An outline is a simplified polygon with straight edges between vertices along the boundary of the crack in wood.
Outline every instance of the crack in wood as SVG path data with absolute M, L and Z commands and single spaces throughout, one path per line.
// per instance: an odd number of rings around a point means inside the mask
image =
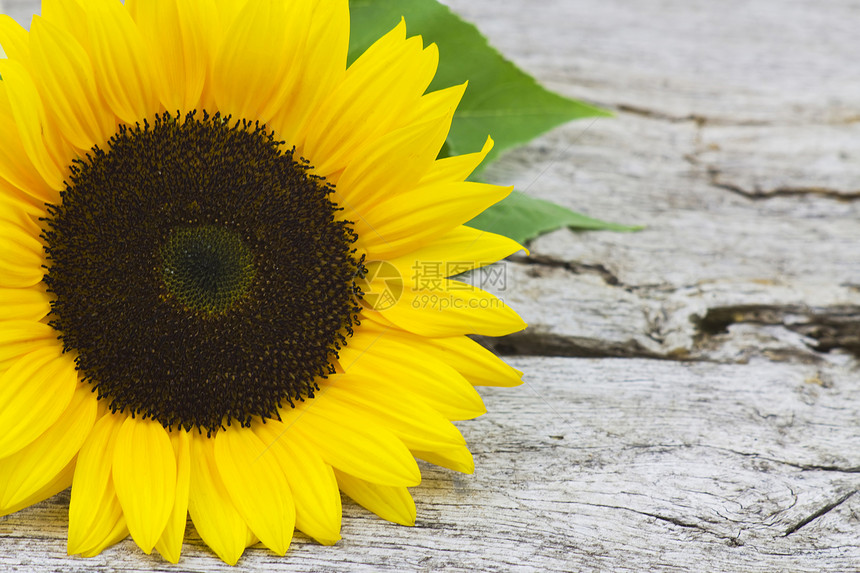
M 602 278 L 607 285 L 623 287 L 624 286 L 615 274 L 614 274 L 602 264 L 589 264 L 572 261 L 564 261 L 549 256 L 541 255 L 520 256 L 514 255 L 509 258 L 511 261 L 529 266 L 539 266 L 562 269 L 573 274 L 595 274 Z
M 819 471 L 843 473 L 860 473 L 860 466 L 843 467 L 832 465 L 799 464 L 795 464 L 790 462 L 786 462 L 782 461 L 781 463 L 804 470 L 811 471 Z
M 606 108 L 613 108 L 617 111 L 646 118 L 666 121 L 672 123 L 678 123 L 695 122 L 699 127 L 710 126 L 760 127 L 773 125 L 769 120 L 748 119 L 742 120 L 692 113 L 684 115 L 677 115 L 647 107 L 624 103 L 611 103 L 605 102 L 595 102 L 598 106 Z M 843 122 L 837 122 L 837 124 L 849 124 L 860 120 L 850 118 Z
M 812 186 L 784 186 L 767 189 L 758 188 L 750 190 L 736 184 L 723 181 L 720 176 L 721 172 L 717 167 L 707 166 L 707 172 L 712 186 L 727 190 L 752 200 L 765 200 L 778 197 L 814 195 L 843 202 L 850 202 L 860 199 L 860 190 L 842 191 L 826 187 Z
M 695 320 L 701 339 L 727 333 L 730 326 L 734 324 L 749 323 L 773 326 L 780 326 L 816 342 L 809 347 L 816 352 L 827 353 L 835 349 L 844 349 L 860 357 L 860 307 L 852 305 L 844 305 L 820 308 L 813 308 L 797 305 L 740 305 L 732 306 L 709 308 L 703 317 Z
M 723 448 L 705 445 L 700 446 L 705 447 L 763 461 L 792 467 L 806 471 L 820 471 L 842 473 L 860 473 L 860 466 L 852 466 L 844 467 L 833 464 L 805 464 L 773 458 L 750 452 L 744 452 L 727 448 Z
M 704 116 L 696 114 L 690 114 L 683 116 L 674 115 L 659 111 L 629 104 L 618 104 L 615 106 L 618 111 L 640 116 L 650 118 L 680 123 L 687 122 L 694 122 L 700 126 L 706 124 L 709 120 Z
M 567 261 L 554 256 L 534 255 L 529 257 L 515 256 L 509 259 L 528 280 L 565 280 L 554 273 L 596 276 L 608 287 L 625 290 L 623 311 L 633 322 L 629 328 L 621 328 L 603 337 L 601 332 L 574 328 L 557 330 L 550 319 L 536 322 L 528 330 L 498 339 L 479 338 L 485 345 L 502 355 L 545 356 L 579 358 L 646 358 L 685 362 L 732 361 L 744 362 L 755 354 L 779 361 L 799 361 L 812 364 L 826 359 L 833 350 L 841 350 L 860 357 L 860 305 L 848 300 L 844 303 L 813 305 L 793 302 L 764 304 L 756 303 L 721 305 L 713 302 L 708 308 L 685 311 L 689 306 L 678 305 L 676 293 L 686 296 L 684 290 L 696 291 L 694 287 L 658 285 L 629 285 L 602 264 Z M 773 345 L 758 347 L 757 353 L 721 354 L 721 349 L 731 346 L 738 337 L 750 336 L 759 331 L 765 340 L 773 339 Z M 616 296 L 599 290 L 592 282 L 590 298 Z M 732 325 L 752 325 L 743 332 L 732 330 Z
M 806 517 L 787 529 L 782 537 L 786 537 L 796 532 L 810 523 L 828 513 L 843 504 L 855 494 L 859 491 L 855 489 L 849 492 L 833 502 L 828 504 Z
M 713 533 L 699 524 L 688 522 L 675 517 L 665 516 L 654 513 L 635 510 L 631 510 L 638 514 L 646 516 L 681 527 L 695 529 L 709 533 Z
M 753 459 L 791 467 L 806 471 L 818 471 L 853 474 L 854 473 L 860 473 L 860 466 L 849 466 L 845 467 L 833 464 L 807 464 L 778 459 L 751 452 L 747 452 L 705 444 L 668 443 L 670 444 L 630 444 L 625 446 L 625 448 L 633 449 L 656 450 L 663 452 L 671 450 L 699 448 L 705 448 Z
M 681 357 L 669 356 L 654 352 L 644 347 L 636 340 L 614 343 L 591 338 L 555 334 L 532 329 L 500 338 L 474 337 L 480 342 L 502 356 L 537 356 L 579 358 L 647 358 L 659 360 L 681 360 Z
M 743 542 L 739 540 L 739 536 L 728 536 L 714 531 L 698 523 L 687 521 L 677 517 L 662 515 L 658 513 L 634 509 L 630 507 L 607 504 L 594 503 L 590 502 L 571 502 L 594 507 L 626 511 L 667 523 L 687 529 L 693 529 L 713 536 L 719 539 L 725 540 L 736 546 L 743 546 Z

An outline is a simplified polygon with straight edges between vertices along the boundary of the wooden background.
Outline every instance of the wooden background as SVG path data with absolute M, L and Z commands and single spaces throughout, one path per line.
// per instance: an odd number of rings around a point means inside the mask
M 412 490 L 418 506 L 418 525 L 410 529 L 384 523 L 347 500 L 341 543 L 323 548 L 298 535 L 286 559 L 256 547 L 248 550 L 238 569 L 262 571 L 416 570 L 421 571 L 860 571 L 860 96 L 860 6 L 847 0 L 652 0 L 637 2 L 618 0 L 448 0 L 453 9 L 479 25 L 501 51 L 556 91 L 615 110 L 616 118 L 573 122 L 502 158 L 487 174 L 491 179 L 605 219 L 648 226 L 636 234 L 555 232 L 532 243 L 531 256 L 506 263 L 507 287 L 500 294 L 532 324 L 528 332 L 495 343 L 527 377 L 523 388 L 482 391 L 490 413 L 460 426 L 475 453 L 477 472 L 469 477 L 424 465 L 424 484 Z M 145 556 L 128 540 L 90 561 L 65 556 L 68 492 L 0 521 L 0 569 L 12 571 L 175 571 L 228 571 L 190 529 L 181 564 L 173 568 L 156 556 Z M 6 11 L 24 23 L 39 6 L 34 0 L 5 0 Z

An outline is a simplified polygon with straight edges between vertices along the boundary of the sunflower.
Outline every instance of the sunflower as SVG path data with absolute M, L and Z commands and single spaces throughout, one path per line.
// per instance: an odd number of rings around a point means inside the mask
M 246 547 L 259 542 L 283 556 L 296 529 L 324 545 L 340 539 L 341 492 L 384 519 L 407 525 L 415 523 L 415 505 L 407 489 L 420 483 L 418 459 L 468 474 L 475 467 L 463 437 L 450 421 L 474 418 L 486 411 L 474 385 L 516 386 L 521 376 L 466 335 L 503 335 L 525 328 L 520 318 L 493 295 L 451 278 L 450 268 L 481 267 L 521 249 L 515 242 L 462 224 L 509 193 L 509 188 L 464 181 L 490 150 L 492 141 L 473 154 L 437 159 L 465 85 L 427 93 L 438 64 L 437 48 L 407 34 L 403 21 L 347 67 L 349 17 L 347 0 L 45 0 L 28 33 L 6 16 L 0 17 L 0 42 L 7 57 L 0 61 L 0 472 L 0 514 L 15 512 L 70 487 L 68 553 L 92 557 L 129 535 L 142 550 L 178 562 L 188 515 L 205 543 L 225 562 L 235 564 Z

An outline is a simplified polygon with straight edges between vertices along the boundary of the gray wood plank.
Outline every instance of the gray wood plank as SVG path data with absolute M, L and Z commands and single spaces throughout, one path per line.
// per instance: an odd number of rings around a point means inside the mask
M 285 559 L 256 546 L 248 550 L 238 569 L 251 571 L 432 570 L 473 571 L 860 571 L 860 367 L 860 195 L 857 181 L 859 76 L 854 72 L 860 47 L 855 2 L 834 0 L 824 9 L 812 0 L 693 1 L 549 0 L 536 7 L 524 1 L 447 0 L 454 10 L 479 24 L 501 51 L 557 91 L 614 109 L 616 118 L 570 123 L 505 156 L 487 171 L 487 177 L 598 217 L 648 226 L 636 234 L 554 232 L 531 243 L 531 256 L 505 262 L 506 286 L 498 292 L 532 324 L 526 333 L 491 343 L 527 374 L 520 389 L 483 389 L 489 414 L 460 426 L 475 453 L 476 474 L 467 477 L 423 464 L 424 482 L 414 489 L 419 521 L 413 529 L 386 524 L 345 499 L 343 540 L 333 547 L 321 547 L 298 535 Z M 12 571 L 173 571 L 159 556 L 144 556 L 129 539 L 90 561 L 66 556 L 67 493 L 0 520 L 0 567 Z M 179 570 L 227 571 L 190 528 Z M 39 6 L 34 0 L 0 0 L 9 14 L 24 23 Z
M 860 495 L 860 437 L 855 429 L 860 411 L 860 390 L 853 370 L 756 362 L 746 365 L 617 359 L 518 358 L 511 361 L 529 374 L 521 390 L 484 389 L 489 413 L 478 420 L 460 424 L 475 453 L 477 472 L 472 477 L 424 466 L 424 483 L 413 489 L 420 519 L 413 529 L 387 524 L 346 502 L 343 542 L 324 548 L 298 537 L 287 558 L 278 558 L 262 548 L 250 548 L 240 564 L 249 570 L 340 570 L 565 571 L 588 570 L 850 571 L 860 562 L 860 549 L 855 542 Z M 91 560 L 63 556 L 68 494 L 50 500 L 0 521 L 0 566 L 7 568 L 38 566 L 65 571 L 170 569 L 157 558 L 144 556 L 129 539 Z M 181 565 L 184 571 L 211 571 L 223 568 L 191 531 Z

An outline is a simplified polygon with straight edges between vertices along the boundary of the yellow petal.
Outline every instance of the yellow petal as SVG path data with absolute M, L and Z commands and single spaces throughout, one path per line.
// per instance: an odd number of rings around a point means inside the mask
M 94 424 L 97 410 L 96 400 L 88 385 L 80 384 L 77 389 L 71 402 L 68 407 L 52 426 L 22 450 L 0 460 L 0 509 L 3 514 L 20 508 L 22 504 L 46 493 L 46 488 L 56 486 L 55 482 L 59 475 L 64 472 L 77 454 Z
M 126 417 L 122 415 L 107 414 L 98 420 L 81 448 L 73 481 L 69 511 L 69 526 L 68 551 L 70 555 L 95 551 L 125 527 L 125 520 L 115 493 L 111 470 L 117 435 Z
M 74 362 L 70 356 L 62 354 L 62 347 L 58 344 L 53 346 L 36 350 L 20 358 L 0 377 L 0 458 L 6 457 L 28 445 L 58 420 L 66 410 L 76 389 L 78 378 Z
M 47 216 L 44 202 L 40 202 L 31 195 L 14 186 L 4 179 L 0 177 L 0 217 L 17 225 L 38 233 L 42 230 L 36 223 L 36 221 Z
M 367 308 L 367 315 L 372 318 L 377 314 L 381 315 L 389 322 L 404 330 L 427 337 L 447 337 L 465 334 L 477 334 L 489 336 L 502 336 L 525 329 L 527 325 L 518 315 L 499 298 L 483 290 L 461 282 L 446 279 L 440 282 L 441 288 L 416 290 L 405 285 L 396 304 L 376 310 Z M 382 292 L 386 285 L 379 279 L 371 284 L 369 292 Z
M 278 420 L 267 420 L 265 424 L 254 424 L 254 431 L 273 453 L 286 477 L 295 505 L 297 528 L 320 543 L 326 545 L 331 545 L 340 539 L 340 532 L 342 512 L 340 494 L 333 470 L 310 446 L 301 439 L 295 439 L 295 435 Z
M 436 161 L 431 169 L 425 174 L 420 183 L 421 186 L 429 186 L 437 184 L 464 181 L 480 164 L 493 147 L 494 143 L 492 139 L 488 137 L 481 151 L 476 153 L 466 154 L 440 159 Z
M 50 311 L 50 300 L 44 289 L 37 287 L 27 288 L 0 288 L 0 316 L 12 320 L 38 321 L 45 317 Z
M 464 272 L 471 271 L 485 267 L 523 249 L 517 242 L 503 236 L 461 225 L 441 236 L 430 241 L 411 252 L 385 261 L 396 268 L 405 283 L 414 289 L 435 288 L 442 285 L 442 279 Z M 497 275 L 486 275 L 491 279 Z
M 98 89 L 116 116 L 125 122 L 131 124 L 154 115 L 159 109 L 151 72 L 151 55 L 146 53 L 144 42 L 138 29 L 128 13 L 119 2 L 107 0 L 90 1 L 86 6 L 90 51 Z
M 89 36 L 87 24 L 87 19 L 85 10 L 81 6 L 79 0 L 42 0 L 41 5 L 41 17 L 59 27 L 76 38 L 79 44 L 87 50 L 89 47 Z
M 514 387 L 522 384 L 522 372 L 509 366 L 505 362 L 479 343 L 466 336 L 457 336 L 438 338 L 431 338 L 402 331 L 391 325 L 380 325 L 369 319 L 362 324 L 361 331 L 356 333 L 356 339 L 360 350 L 368 349 L 379 338 L 393 338 L 411 346 L 418 351 L 427 354 L 458 371 L 473 385 Z
M 50 130 L 42 101 L 32 77 L 22 64 L 17 61 L 7 60 L 0 60 L 0 71 L 12 114 L 17 125 L 17 132 L 25 153 L 47 184 L 53 189 L 58 190 L 63 188 L 64 172 L 72 157 L 65 143 Z
M 245 548 L 250 547 L 259 543 L 259 540 L 250 528 L 246 528 L 246 535 Z
M 64 137 L 78 149 L 89 151 L 95 145 L 103 146 L 105 142 L 116 129 L 115 118 L 105 109 L 96 90 L 94 71 L 89 56 L 74 37 L 60 27 L 43 18 L 35 17 L 30 33 L 34 74 L 47 107 Z
M 473 218 L 491 205 L 506 197 L 512 189 L 493 185 L 469 182 L 460 182 L 416 188 L 396 195 L 379 202 L 371 209 L 361 214 L 362 218 L 354 221 L 354 227 L 359 237 L 360 246 L 366 249 L 368 260 L 383 260 L 403 255 L 450 231 Z
M 14 288 L 21 288 L 32 287 L 42 281 L 44 258 L 41 242 L 28 231 L 10 222 L 0 219 L 0 286 Z
M 474 460 L 471 453 L 466 446 L 460 446 L 455 448 L 443 449 L 428 451 L 412 450 L 413 455 L 417 458 L 433 464 L 467 474 L 471 474 L 475 471 Z
M 509 366 L 494 354 L 475 341 L 465 336 L 457 336 L 444 338 L 423 338 L 421 349 L 453 367 L 474 385 L 514 387 L 522 384 L 522 372 Z
M 416 518 L 416 510 L 414 501 L 406 488 L 380 485 L 360 479 L 335 469 L 338 483 L 342 491 L 359 504 L 383 519 L 402 525 L 414 526 Z
M 219 431 L 215 438 L 215 458 L 219 473 L 234 505 L 248 526 L 265 546 L 280 555 L 285 555 L 291 541 L 295 523 L 295 507 L 283 472 L 274 454 L 249 428 L 230 427 L 225 431 Z
M 58 332 L 48 325 L 43 323 L 26 320 L 5 320 L 0 322 L 0 373 L 6 370 L 23 355 L 45 347 L 58 347 L 57 336 Z
M 175 501 L 165 529 L 155 547 L 164 558 L 173 564 L 178 562 L 184 537 L 188 513 L 188 500 L 189 496 L 191 459 L 190 452 L 190 438 L 187 432 L 180 428 L 170 432 L 170 437 L 176 458 L 177 472 L 177 480 Z
M 216 6 L 219 13 L 221 25 L 225 32 L 229 29 L 242 10 L 248 2 L 248 0 L 217 0 Z
M 380 136 L 401 126 L 406 112 L 416 105 L 432 79 L 438 63 L 438 51 L 434 45 L 423 50 L 421 38 L 417 37 L 406 39 L 406 24 L 402 23 L 381 38 L 351 65 L 341 83 L 319 106 L 310 119 L 302 153 L 309 159 L 316 173 L 326 177 L 343 169 L 350 158 L 355 157 L 357 149 Z
M 349 41 L 349 10 L 347 0 L 327 0 L 316 2 L 310 24 L 307 41 L 301 61 L 295 62 L 300 69 L 300 77 L 297 82 L 297 88 L 282 107 L 277 110 L 270 124 L 289 145 L 296 145 L 298 155 L 302 155 L 303 150 L 304 134 L 309 116 L 319 107 L 323 100 L 342 80 L 345 73 Z
M 289 2 L 274 0 L 256 0 L 247 3 L 234 21 L 226 36 L 215 62 L 213 81 L 213 88 L 218 108 L 223 112 L 237 117 L 258 119 L 262 123 L 267 122 L 282 106 L 298 80 L 305 39 L 309 30 L 312 4 L 307 0 L 293 0 Z
M 207 75 L 198 109 L 217 110 L 213 82 L 214 72 L 217 56 L 228 32 L 237 16 L 245 6 L 248 0 L 205 0 L 200 9 L 210 9 L 214 6 L 215 10 L 209 13 L 209 17 L 204 32 L 205 51 L 208 56 L 208 62 Z
M 314 446 L 327 463 L 362 478 L 387 485 L 412 486 L 420 483 L 420 472 L 414 459 L 402 442 L 383 427 L 364 420 L 358 421 L 334 402 L 327 401 L 323 390 L 311 401 L 290 412 L 282 410 L 281 414 L 287 425 L 292 424 L 290 431 Z
M 344 170 L 338 180 L 334 198 L 347 209 L 346 217 L 350 219 L 360 218 L 365 213 L 371 211 L 375 203 L 382 199 L 394 196 L 406 189 L 415 187 L 422 175 L 430 168 L 445 141 L 456 104 L 453 100 L 451 105 L 441 116 L 426 118 L 422 121 L 393 131 L 374 141 L 371 148 L 360 151 L 355 158 Z
M 145 553 L 149 554 L 163 533 L 174 505 L 177 485 L 177 467 L 176 458 L 166 430 L 157 421 L 128 417 L 120 429 L 114 450 L 112 475 L 116 492 L 132 537 Z
M 472 385 L 450 366 L 409 345 L 406 341 L 398 339 L 390 332 L 385 335 L 358 333 L 351 339 L 349 345 L 340 351 L 342 365 L 347 375 L 361 377 L 363 387 L 377 389 L 381 393 L 387 393 L 396 396 L 403 392 L 412 393 L 450 420 L 469 419 L 482 415 L 486 410 L 480 397 Z
M 0 44 L 8 59 L 16 60 L 20 60 L 26 63 L 29 59 L 30 55 L 29 48 L 29 42 L 27 32 L 21 25 L 7 14 L 0 14 Z
M 218 15 L 213 0 L 147 0 L 126 5 L 133 14 L 148 49 L 159 65 L 154 66 L 154 83 L 160 101 L 167 110 L 186 112 L 196 108 L 201 96 L 210 64 L 209 46 L 207 41 L 208 29 L 216 25 L 213 21 Z
M 12 113 L 11 106 L 5 86 L 5 82 L 0 81 L 0 132 L 3 136 L 0 141 L 0 184 L 5 189 L 14 189 L 31 197 L 39 203 L 55 203 L 59 201 L 59 193 L 48 184 L 30 160 L 28 156 L 18 131 L 18 126 Z
M 219 474 L 216 464 L 214 450 L 214 440 L 203 435 L 191 434 L 191 481 L 189 496 L 189 512 L 198 533 L 205 543 L 224 561 L 230 565 L 235 565 L 243 553 L 248 539 L 248 527 L 234 506 Z
M 402 121 L 402 125 L 409 125 L 423 121 L 428 118 L 437 117 L 453 116 L 455 109 L 458 105 L 467 87 L 468 82 L 446 88 L 426 93 L 421 97 L 415 106 L 405 114 Z M 430 48 L 435 50 L 435 44 Z
M 28 496 L 23 498 L 17 503 L 4 508 L 4 514 L 10 514 L 40 502 L 53 496 L 71 486 L 76 464 L 74 457 L 53 479 L 41 488 Z
M 103 539 L 91 548 L 80 553 L 83 558 L 90 558 L 96 556 L 106 549 L 118 543 L 124 539 L 129 535 L 129 531 L 125 523 L 125 519 L 121 518 L 107 534 Z M 114 497 L 110 502 L 111 507 L 109 511 L 112 514 L 120 510 L 118 500 Z
M 340 401 L 342 410 L 352 412 L 357 419 L 366 418 L 383 426 L 397 436 L 411 450 L 432 450 L 440 448 L 464 445 L 465 441 L 459 431 L 443 416 L 428 406 L 417 396 L 408 391 L 396 395 L 386 392 L 357 376 L 343 376 L 328 383 L 325 391 L 328 399 Z
M 141 28 L 140 23 L 139 13 L 141 8 L 141 3 L 137 0 L 123 0 L 123 4 L 125 8 L 131 16 L 134 21 L 138 24 L 139 28 Z M 158 0 L 154 0 L 153 3 L 160 1 Z M 143 33 L 143 30 L 140 32 Z

